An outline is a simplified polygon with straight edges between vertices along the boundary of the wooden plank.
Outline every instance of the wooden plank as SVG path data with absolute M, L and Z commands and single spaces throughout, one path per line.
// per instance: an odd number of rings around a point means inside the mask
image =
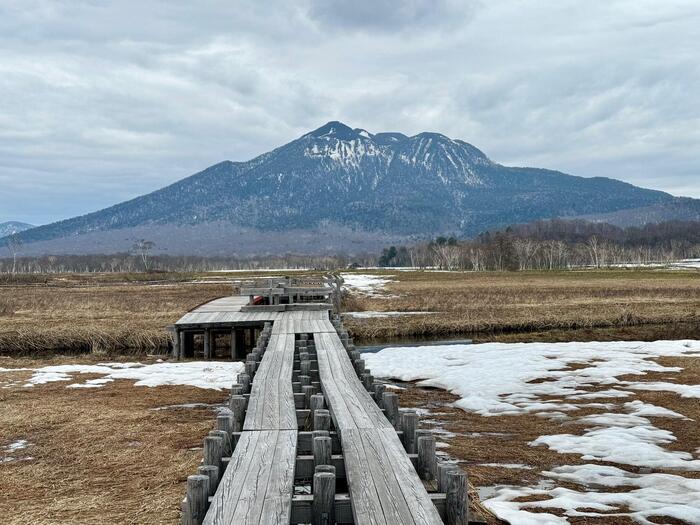
M 293 430 L 298 428 L 294 395 L 292 388 L 292 377 L 294 345 L 293 335 L 285 334 L 273 334 L 270 338 L 267 349 L 259 366 L 254 379 L 244 426 L 244 430 Z
M 368 475 L 369 467 L 363 443 L 358 432 L 344 431 L 341 436 L 344 453 L 348 487 L 355 523 L 359 525 L 378 525 L 387 524 L 376 487 L 373 478 Z
M 243 433 L 211 503 L 204 521 L 205 525 L 272 524 L 289 524 L 291 516 L 296 448 L 296 431 L 257 431 Z

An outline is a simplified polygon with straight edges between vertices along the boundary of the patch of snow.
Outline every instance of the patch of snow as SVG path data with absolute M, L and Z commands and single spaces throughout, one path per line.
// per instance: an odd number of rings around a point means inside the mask
M 424 311 L 403 311 L 405 312 L 397 311 L 361 311 L 359 312 L 345 312 L 341 315 L 358 319 L 381 318 L 415 315 L 424 315 L 433 314 L 439 312 Z
M 612 466 L 586 464 L 582 465 L 557 467 L 543 474 L 558 481 L 579 484 L 587 487 L 622 488 L 631 490 L 610 492 L 577 491 L 563 488 L 520 488 L 508 487 L 507 491 L 499 489 L 494 497 L 483 502 L 486 507 L 500 514 L 498 509 L 505 509 L 506 513 L 510 512 L 525 513 L 535 517 L 541 515 L 527 513 L 523 508 L 563 509 L 569 517 L 599 517 L 613 514 L 627 516 L 644 525 L 652 525 L 648 518 L 652 516 L 667 516 L 690 523 L 700 523 L 700 480 L 675 475 L 659 473 L 645 474 L 634 474 Z M 517 498 L 532 495 L 550 496 L 552 498 L 542 501 L 518 503 L 511 501 Z M 594 509 L 599 512 L 585 511 L 579 511 L 578 509 Z M 517 519 L 512 523 L 521 523 Z
M 700 398 L 700 385 L 687 385 L 664 382 L 627 382 L 625 387 L 635 390 L 662 391 L 667 391 L 676 393 L 686 398 Z
M 148 365 L 137 363 L 101 363 L 97 365 L 59 365 L 33 369 L 33 375 L 24 386 L 29 387 L 50 382 L 74 380 L 73 375 L 82 373 L 103 375 L 106 377 L 89 380 L 83 383 L 69 385 L 69 388 L 97 388 L 116 379 L 127 379 L 136 381 L 135 386 L 143 386 L 154 387 L 164 385 L 184 385 L 207 389 L 213 389 L 218 390 L 231 387 L 237 374 L 243 372 L 244 364 L 240 362 L 210 362 L 201 362 L 157 363 Z
M 666 356 L 700 357 L 700 341 L 657 341 L 653 342 L 628 342 L 484 344 L 387 348 L 363 357 L 375 376 L 406 381 L 419 381 L 419 385 L 442 388 L 458 396 L 455 406 L 486 416 L 534 414 L 543 417 L 571 420 L 567 424 L 586 425 L 583 435 L 561 434 L 537 437 L 530 445 L 542 445 L 563 454 L 579 454 L 584 460 L 612 462 L 646 468 L 700 472 L 700 461 L 689 452 L 669 450 L 663 447 L 677 439 L 672 432 L 655 427 L 648 418 L 688 418 L 672 410 L 634 399 L 635 390 L 673 391 L 685 397 L 700 397 L 700 386 L 663 382 L 622 381 L 619 377 L 629 375 L 643 376 L 649 372 L 676 373 L 683 369 L 660 365 L 655 359 Z M 614 467 L 591 465 L 586 472 L 578 466 L 563 466 L 545 474 L 559 481 L 577 482 L 576 475 L 584 485 L 623 487 L 629 491 L 578 491 L 543 483 L 533 487 L 491 487 L 480 491 L 484 505 L 503 519 L 520 524 L 568 524 L 568 517 L 622 514 L 647 525 L 649 516 L 667 516 L 692 523 L 700 523 L 699 480 L 661 473 L 635 475 Z M 576 409 L 602 408 L 606 413 L 576 416 Z M 525 496 L 549 497 L 544 501 L 517 502 L 512 501 Z M 595 399 L 633 399 L 622 403 L 585 402 Z M 528 512 L 528 509 L 564 511 L 564 517 L 542 512 Z
M 186 403 L 182 404 L 170 405 L 152 408 L 150 410 L 154 411 L 158 411 L 172 409 L 187 408 L 185 409 L 204 407 L 220 407 L 216 404 L 202 403 Z
M 514 415 L 546 411 L 571 411 L 573 404 L 541 400 L 545 396 L 557 396 L 571 401 L 572 396 L 594 394 L 587 389 L 610 385 L 636 387 L 637 383 L 624 384 L 616 377 L 629 374 L 642 375 L 648 372 L 679 372 L 680 368 L 663 366 L 652 359 L 664 356 L 684 356 L 700 351 L 700 341 L 658 341 L 650 342 L 500 343 L 385 348 L 376 353 L 369 353 L 363 356 L 367 365 L 376 377 L 398 379 L 404 381 L 419 381 L 419 385 L 442 388 L 460 397 L 455 406 L 487 416 Z M 616 389 L 608 390 L 603 394 L 617 397 L 623 395 Z M 700 387 L 685 387 L 687 394 Z M 571 370 L 571 365 L 586 365 Z
M 690 453 L 667 450 L 658 445 L 671 443 L 676 440 L 672 432 L 654 427 L 646 420 L 647 424 L 624 426 L 596 427 L 581 435 L 561 434 L 541 436 L 529 443 L 533 446 L 543 445 L 562 454 L 581 454 L 581 458 L 588 461 L 594 460 L 644 467 L 678 469 L 692 471 L 700 471 L 700 460 L 695 460 Z
M 362 294 L 372 296 L 376 296 L 381 295 L 381 292 L 385 285 L 395 280 L 388 278 L 394 276 L 382 276 L 367 274 L 345 273 L 340 274 L 344 281 L 345 288 L 351 291 Z
M 624 404 L 624 408 L 629 412 L 639 416 L 660 417 L 676 418 L 685 419 L 690 419 L 679 413 L 669 409 L 640 401 L 641 400 L 636 400 Z
M 3 451 L 7 453 L 12 453 L 19 450 L 26 449 L 30 442 L 24 439 L 20 439 L 4 447 Z
M 511 469 L 516 469 L 531 470 L 534 468 L 526 464 L 508 463 L 477 463 L 474 465 L 478 466 L 493 467 Z

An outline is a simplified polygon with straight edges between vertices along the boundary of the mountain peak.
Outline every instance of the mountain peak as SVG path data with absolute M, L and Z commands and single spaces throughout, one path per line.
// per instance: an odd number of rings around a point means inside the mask
M 337 121 L 330 121 L 319 128 L 305 135 L 305 137 L 324 138 L 334 138 L 340 140 L 351 140 L 360 136 L 371 137 L 366 131 L 359 129 L 353 129 L 341 122 Z

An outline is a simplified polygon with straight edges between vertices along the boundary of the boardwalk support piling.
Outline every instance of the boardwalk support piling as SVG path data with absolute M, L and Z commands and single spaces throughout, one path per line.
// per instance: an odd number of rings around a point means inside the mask
M 317 471 L 314 475 L 313 484 L 314 488 L 313 492 L 312 513 L 312 525 L 333 525 L 336 523 L 335 518 L 335 473 L 329 472 Z
M 223 456 L 224 444 L 223 439 L 219 436 L 208 436 L 204 438 L 204 465 L 212 465 L 218 467 L 220 472 L 223 472 L 223 464 L 222 460 Z
M 187 478 L 187 499 L 182 518 L 182 525 L 201 525 L 204 519 L 208 507 L 209 483 L 209 477 L 202 475 L 192 475 Z
M 425 480 L 428 481 L 435 479 L 437 469 L 435 439 L 433 435 L 425 435 L 418 437 L 417 442 L 418 466 L 417 470 L 420 477 Z
M 223 445 L 222 450 L 222 457 L 229 457 L 232 455 L 233 449 L 231 441 L 231 434 L 223 430 L 214 430 L 209 432 L 209 436 L 215 437 L 219 436 L 222 440 Z
M 385 392 L 383 395 L 383 407 L 385 411 L 386 416 L 390 423 L 396 428 L 399 426 L 399 420 L 398 422 L 399 414 L 398 398 L 397 394 L 390 392 Z
M 403 432 L 403 441 L 406 452 L 412 454 L 416 452 L 415 443 L 415 432 L 417 428 L 418 420 L 417 414 L 415 410 L 411 410 L 401 413 L 401 428 Z
M 438 492 L 443 493 L 447 493 L 447 474 L 452 471 L 459 469 L 456 464 L 451 462 L 440 462 L 437 466 L 437 488 Z
M 326 409 L 317 409 L 314 414 L 314 420 L 313 422 L 315 431 L 322 430 L 326 431 L 330 431 L 331 423 L 331 419 L 330 412 Z
M 244 420 L 245 414 L 246 400 L 244 396 L 238 395 L 236 396 L 232 396 L 230 400 L 230 408 L 233 413 L 233 431 L 238 432 L 242 431 L 243 427 Z
M 447 525 L 468 525 L 469 521 L 469 507 L 467 491 L 468 485 L 467 474 L 459 469 L 455 469 L 447 474 L 446 509 L 447 521 Z
M 213 496 L 215 492 L 218 485 L 219 479 L 219 471 L 218 467 L 211 465 L 203 465 L 198 467 L 198 474 L 201 475 L 207 476 L 209 481 L 208 484 L 209 489 L 208 494 L 209 496 Z
M 314 437 L 313 442 L 313 450 L 314 464 L 315 466 L 324 465 L 331 465 L 332 441 L 330 437 Z

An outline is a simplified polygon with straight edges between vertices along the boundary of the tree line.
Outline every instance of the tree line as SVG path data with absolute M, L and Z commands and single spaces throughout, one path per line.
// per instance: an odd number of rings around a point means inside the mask
M 379 266 L 407 266 L 419 268 L 431 268 L 480 271 L 555 270 L 577 267 L 593 267 L 598 268 L 629 264 L 664 264 L 680 260 L 700 257 L 700 222 L 690 221 L 674 221 L 637 227 L 620 228 L 609 224 L 574 220 L 553 219 L 513 226 L 504 229 L 484 232 L 474 239 L 458 240 L 452 237 L 440 237 L 410 246 L 392 247 L 384 249 L 378 260 Z
M 461 240 L 454 237 L 439 237 L 407 246 L 389 246 L 381 254 L 341 255 L 266 255 L 241 258 L 222 256 L 179 256 L 154 254 L 155 244 L 145 239 L 135 241 L 131 252 L 107 255 L 50 255 L 38 257 L 21 257 L 22 244 L 11 239 L 6 245 L 6 257 L 0 259 L 0 274 L 82 273 L 105 272 L 123 273 L 148 272 L 202 272 L 226 270 L 289 269 L 314 269 L 326 271 L 351 267 L 404 267 L 483 271 L 552 270 L 585 267 L 599 268 L 628 264 L 663 264 L 684 259 L 700 258 L 700 221 L 674 221 L 637 227 L 620 228 L 609 224 L 574 220 L 552 219 L 485 232 L 473 239 Z

